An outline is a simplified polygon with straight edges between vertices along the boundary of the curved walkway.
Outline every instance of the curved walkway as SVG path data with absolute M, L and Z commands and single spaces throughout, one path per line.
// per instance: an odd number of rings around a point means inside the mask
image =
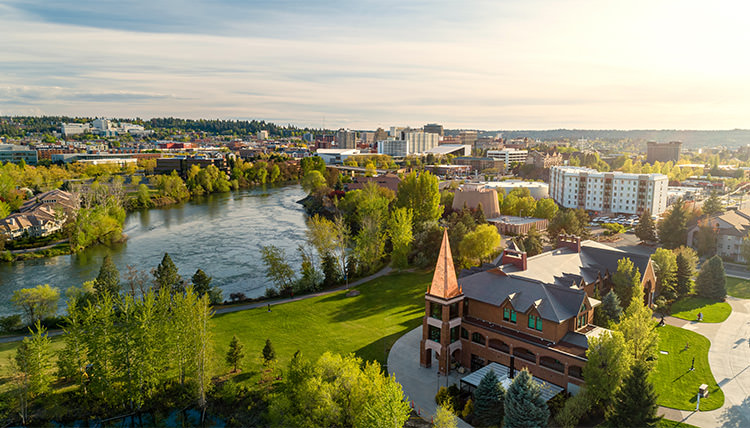
M 727 302 L 732 306 L 732 312 L 724 323 L 701 323 L 670 317 L 664 318 L 667 324 L 687 329 L 703 335 L 711 341 L 708 356 L 712 372 L 725 396 L 724 406 L 716 410 L 702 412 L 684 411 L 661 407 L 659 412 L 669 419 L 680 421 L 702 427 L 720 427 L 731 428 L 750 427 L 750 300 L 727 297 Z

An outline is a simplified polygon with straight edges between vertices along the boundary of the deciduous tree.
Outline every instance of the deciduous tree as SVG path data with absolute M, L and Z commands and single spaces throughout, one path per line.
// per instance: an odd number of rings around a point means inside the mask
M 413 213 L 407 208 L 395 208 L 392 212 L 388 222 L 387 232 L 392 244 L 393 250 L 391 256 L 393 265 L 398 268 L 405 268 L 408 264 L 408 257 L 413 239 L 412 228 Z
M 291 289 L 294 284 L 295 278 L 295 273 L 290 264 L 284 251 L 273 245 L 261 246 L 261 257 L 266 269 L 266 277 L 271 280 L 280 291 L 285 292 Z
M 644 305 L 644 296 L 642 287 L 634 287 L 631 300 L 620 323 L 614 328 L 623 334 L 628 351 L 633 358 L 634 362 L 640 362 L 652 364 L 656 355 L 659 338 L 656 328 L 656 324 L 652 318 L 653 313 L 650 308 Z
M 588 349 L 585 354 L 588 360 L 583 369 L 583 375 L 586 382 L 587 393 L 594 405 L 608 407 L 623 378 L 628 374 L 634 358 L 628 351 L 623 334 L 619 331 L 612 331 L 589 339 Z
M 418 224 L 431 221 L 436 221 L 440 218 L 443 209 L 440 203 L 440 196 L 437 177 L 428 172 L 423 172 L 418 175 L 413 171 L 406 175 L 399 184 L 396 199 L 396 207 L 412 209 L 414 223 Z
M 461 255 L 465 258 L 482 263 L 483 260 L 487 260 L 496 250 L 499 246 L 501 242 L 501 238 L 495 226 L 487 224 L 477 226 L 475 230 L 466 234 L 464 238 L 459 245 Z
M 676 296 L 676 283 L 677 265 L 676 256 L 674 252 L 670 250 L 659 247 L 651 257 L 653 262 L 656 276 L 657 294 L 661 294 L 673 300 Z
M 14 291 L 11 300 L 16 306 L 23 310 L 29 324 L 34 324 L 41 320 L 54 315 L 57 310 L 57 306 L 60 296 L 59 289 L 48 284 L 44 284 L 31 288 L 22 289 Z
M 624 258 L 619 260 L 618 261 L 618 267 L 616 272 L 612 276 L 612 282 L 614 286 L 614 290 L 617 294 L 621 302 L 630 302 L 633 294 L 633 289 L 640 288 L 641 282 L 641 274 L 629 258 Z

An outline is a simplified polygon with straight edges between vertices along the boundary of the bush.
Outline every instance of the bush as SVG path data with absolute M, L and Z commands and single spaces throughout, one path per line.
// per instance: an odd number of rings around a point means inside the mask
M 11 316 L 0 317 L 0 331 L 8 333 L 16 332 L 23 328 L 22 318 L 20 314 L 10 315 Z
M 605 235 L 609 236 L 618 234 L 623 233 L 627 230 L 626 229 L 623 225 L 616 223 L 605 223 L 601 226 L 605 229 Z
M 446 407 L 449 406 L 454 409 L 459 408 L 459 397 L 460 391 L 456 385 L 451 385 L 449 388 L 441 387 L 439 391 L 435 397 L 435 400 L 438 405 Z
M 460 414 L 461 418 L 467 421 L 473 413 L 474 411 L 474 407 L 472 399 L 468 399 L 463 409 Z

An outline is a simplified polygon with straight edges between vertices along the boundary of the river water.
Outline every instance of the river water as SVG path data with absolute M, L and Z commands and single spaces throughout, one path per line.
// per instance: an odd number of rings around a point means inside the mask
M 62 296 L 60 310 L 64 309 L 64 291 L 69 287 L 96 278 L 103 256 L 110 253 L 124 280 L 127 265 L 135 265 L 137 269 L 148 272 L 159 264 L 165 251 L 169 253 L 183 278 L 189 279 L 198 268 L 203 269 L 223 291 L 223 297 L 228 300 L 230 293 L 241 292 L 250 297 L 262 296 L 269 285 L 259 253 L 260 245 L 273 244 L 286 251 L 295 269 L 300 261 L 296 248 L 303 241 L 306 227 L 304 209 L 297 201 L 306 196 L 299 185 L 278 187 L 262 187 L 206 196 L 175 206 L 130 213 L 124 223 L 124 232 L 128 238 L 124 243 L 108 246 L 99 245 L 87 249 L 78 254 L 12 263 L 0 263 L 0 316 L 21 312 L 10 301 L 13 291 L 47 283 L 60 289 Z

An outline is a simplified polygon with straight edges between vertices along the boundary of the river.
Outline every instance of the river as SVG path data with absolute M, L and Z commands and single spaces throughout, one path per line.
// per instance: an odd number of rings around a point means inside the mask
M 0 317 L 21 312 L 11 304 L 11 296 L 15 290 L 47 283 L 61 290 L 60 310 L 64 309 L 64 291 L 72 285 L 77 286 L 96 277 L 103 257 L 109 253 L 120 271 L 122 281 L 128 265 L 134 265 L 137 269 L 148 272 L 159 264 L 165 251 L 169 253 L 183 278 L 189 279 L 199 267 L 214 279 L 211 283 L 221 287 L 224 299 L 228 300 L 230 293 L 241 292 L 250 297 L 262 296 L 269 285 L 259 253 L 260 245 L 273 244 L 286 251 L 295 269 L 299 266 L 300 258 L 296 250 L 304 238 L 306 227 L 304 209 L 298 202 L 306 194 L 299 185 L 278 187 L 261 187 L 205 196 L 177 205 L 127 214 L 124 226 L 127 241 L 110 246 L 97 245 L 77 254 L 11 263 L 0 263 Z

